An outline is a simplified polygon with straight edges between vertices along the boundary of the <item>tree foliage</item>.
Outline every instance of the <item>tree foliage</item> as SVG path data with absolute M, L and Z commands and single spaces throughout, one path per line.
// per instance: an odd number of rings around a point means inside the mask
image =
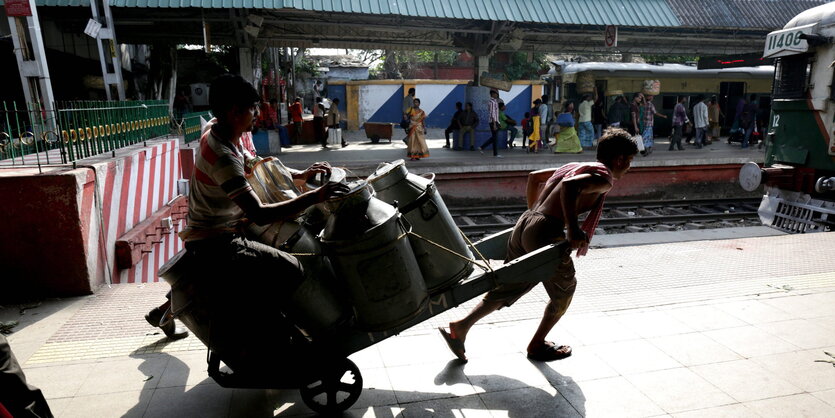
M 515 52 L 510 55 L 510 61 L 504 68 L 504 72 L 510 80 L 519 80 L 538 79 L 540 72 L 549 70 L 548 63 L 545 54 L 534 54 L 533 59 L 528 63 L 528 54 L 524 52 Z

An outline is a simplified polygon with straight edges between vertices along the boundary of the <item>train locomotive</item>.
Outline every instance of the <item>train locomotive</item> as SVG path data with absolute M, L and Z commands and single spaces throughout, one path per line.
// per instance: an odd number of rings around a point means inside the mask
M 776 59 L 769 124 L 765 138 L 765 165 L 761 167 L 754 163 L 746 163 L 739 172 L 740 185 L 747 191 L 755 191 L 762 183 L 765 192 L 758 211 L 763 224 L 790 233 L 803 233 L 835 230 L 835 2 L 803 11 L 787 23 L 783 29 L 770 33 L 766 39 L 764 57 Z

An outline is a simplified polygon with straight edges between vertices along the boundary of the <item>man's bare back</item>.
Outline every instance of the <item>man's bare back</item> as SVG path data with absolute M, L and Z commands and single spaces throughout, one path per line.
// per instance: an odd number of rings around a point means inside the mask
M 578 215 L 589 211 L 594 208 L 598 201 L 611 189 L 612 185 L 609 181 L 600 176 L 591 174 L 582 174 L 557 182 L 546 183 L 531 210 L 550 216 L 561 221 L 563 228 L 567 228 L 568 238 L 573 248 L 577 248 L 584 242 L 588 243 L 588 239 L 580 229 Z

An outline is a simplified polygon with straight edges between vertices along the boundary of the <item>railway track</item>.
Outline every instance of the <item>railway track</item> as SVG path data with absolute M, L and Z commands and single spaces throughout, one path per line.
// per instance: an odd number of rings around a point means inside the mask
M 735 226 L 751 226 L 760 225 L 757 210 L 760 198 L 733 198 L 731 199 L 710 199 L 647 201 L 623 201 L 606 203 L 598 228 L 598 233 L 612 234 L 621 233 L 720 228 Z M 450 211 L 458 226 L 470 239 L 477 239 L 485 235 L 512 227 L 526 208 L 522 205 L 498 205 L 500 206 L 451 207 Z

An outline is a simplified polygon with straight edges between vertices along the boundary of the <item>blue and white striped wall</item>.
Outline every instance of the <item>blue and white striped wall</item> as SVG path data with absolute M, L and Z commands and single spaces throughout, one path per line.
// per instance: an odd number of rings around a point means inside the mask
M 430 128 L 446 128 L 455 110 L 455 103 L 472 101 L 477 111 L 486 106 L 483 98 L 488 90 L 484 87 L 468 87 L 469 80 L 363 80 L 361 81 L 333 81 L 329 83 L 328 91 L 332 96 L 340 99 L 340 109 L 347 120 L 348 129 L 361 129 L 365 122 L 382 122 L 399 123 L 402 116 L 402 101 L 410 87 L 416 88 L 416 97 L 421 100 L 421 107 L 427 114 L 426 125 Z M 500 97 L 507 105 L 507 114 L 519 123 L 523 117 L 524 113 L 530 109 L 533 100 L 541 96 L 542 83 L 535 81 L 518 81 L 513 84 L 509 92 L 500 91 Z M 482 128 L 487 129 L 485 119 Z M 481 89 L 485 90 L 485 94 L 479 94 Z

